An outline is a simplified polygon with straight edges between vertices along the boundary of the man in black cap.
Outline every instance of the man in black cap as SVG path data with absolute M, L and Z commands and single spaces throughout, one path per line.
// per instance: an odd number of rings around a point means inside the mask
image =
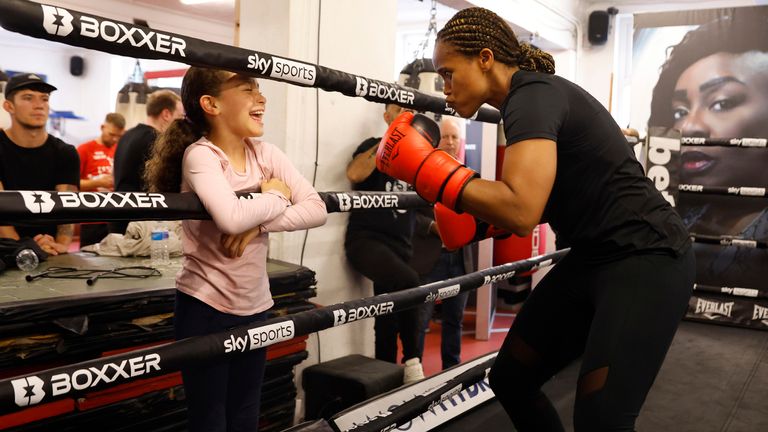
M 47 133 L 46 126 L 49 115 L 49 94 L 57 88 L 42 80 L 38 75 L 26 73 L 13 76 L 6 85 L 3 109 L 11 116 L 11 126 L 0 132 L 0 190 L 57 191 L 77 191 L 79 184 L 79 157 L 74 147 Z M 0 226 L 0 237 L 18 239 L 28 237 L 33 239 L 46 252 L 53 255 L 66 253 L 72 240 L 74 224 L 63 225 Z M 28 193 L 24 197 L 25 203 L 31 214 L 49 211 L 53 200 L 45 193 Z

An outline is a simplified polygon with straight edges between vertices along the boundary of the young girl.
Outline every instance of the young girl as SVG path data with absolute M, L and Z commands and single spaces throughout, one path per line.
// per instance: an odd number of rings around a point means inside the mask
M 273 305 L 266 268 L 268 232 L 300 230 L 323 225 L 327 215 L 324 202 L 279 149 L 273 145 L 250 138 L 262 135 L 266 98 L 260 93 L 258 84 L 253 78 L 225 71 L 192 67 L 185 73 L 181 93 L 186 118 L 174 121 L 157 140 L 146 170 L 147 183 L 154 192 L 195 192 L 213 220 L 186 220 L 182 222 L 184 259 L 182 269 L 176 278 L 175 337 L 179 339 L 208 334 L 265 319 L 265 311 Z M 188 408 L 189 431 L 256 431 L 258 426 L 261 387 L 266 358 L 266 349 L 259 349 L 182 371 Z M 234 191 L 261 191 L 255 199 L 243 200 L 237 198 Z
M 500 109 L 507 143 L 500 182 L 481 179 L 423 138 L 424 124 L 404 125 L 410 121 L 406 112 L 393 122 L 379 149 L 378 165 L 388 174 L 414 183 L 417 192 L 524 237 L 540 222 L 549 222 L 557 234 L 558 247 L 571 247 L 571 252 L 554 267 L 535 288 L 514 321 L 490 373 L 490 385 L 519 432 L 564 431 L 561 419 L 540 387 L 569 363 L 582 357 L 574 414 L 575 431 L 630 431 L 667 352 L 692 291 L 695 263 L 688 235 L 680 218 L 645 175 L 615 121 L 602 105 L 577 85 L 555 75 L 553 57 L 527 44 L 521 44 L 506 21 L 487 9 L 469 8 L 457 13 L 438 34 L 433 58 L 437 72 L 443 77 L 446 101 L 460 116 L 471 117 L 485 102 Z

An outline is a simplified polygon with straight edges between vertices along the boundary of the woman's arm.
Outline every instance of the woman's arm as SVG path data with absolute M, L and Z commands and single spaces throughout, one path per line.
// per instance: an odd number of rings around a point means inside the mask
M 373 147 L 355 156 L 351 162 L 347 165 L 346 174 L 348 179 L 351 183 L 356 184 L 363 182 L 371 175 L 376 168 L 376 161 L 375 157 L 378 149 L 378 145 L 374 145 Z
M 284 182 L 290 188 L 292 205 L 281 214 L 263 225 L 267 232 L 290 231 L 312 228 L 322 225 L 326 222 L 327 214 L 325 204 L 312 186 L 293 165 L 284 153 L 274 145 L 267 143 L 261 143 L 261 145 L 270 147 L 265 149 L 264 153 L 272 167 L 274 176 Z
M 253 199 L 238 199 L 235 193 L 223 173 L 220 160 L 211 149 L 203 146 L 197 146 L 188 151 L 183 162 L 183 170 L 185 177 L 191 188 L 197 195 L 219 229 L 226 234 L 237 234 L 247 231 L 279 216 L 289 207 L 290 203 L 280 192 L 270 191 L 262 194 Z
M 462 194 L 460 203 L 461 209 L 487 222 L 520 236 L 527 236 L 540 221 L 554 184 L 557 164 L 556 142 L 546 139 L 528 139 L 510 145 L 506 148 L 502 170 L 502 178 L 499 182 L 480 179 L 469 182 Z

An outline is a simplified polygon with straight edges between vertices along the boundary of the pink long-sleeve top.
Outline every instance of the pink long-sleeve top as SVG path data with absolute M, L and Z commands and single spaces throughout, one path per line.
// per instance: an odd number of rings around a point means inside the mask
M 311 185 L 295 168 L 284 153 L 274 145 L 253 139 L 246 139 L 246 169 L 244 173 L 235 171 L 224 152 L 204 137 L 186 149 L 183 159 L 182 192 L 195 192 L 213 220 L 185 220 L 182 224 L 184 234 L 182 244 L 184 256 L 182 269 L 176 277 L 177 288 L 222 312 L 237 315 L 249 315 L 264 311 L 273 306 L 266 267 L 269 232 L 301 230 L 324 224 L 327 216 L 325 204 Z M 223 234 L 238 234 L 259 226 L 263 225 L 266 232 L 253 239 L 240 258 L 230 258 L 225 255 L 220 239 Z M 234 191 L 260 191 L 261 182 L 272 178 L 281 179 L 291 190 L 290 202 L 282 193 L 271 191 L 257 195 L 252 199 L 238 199 Z

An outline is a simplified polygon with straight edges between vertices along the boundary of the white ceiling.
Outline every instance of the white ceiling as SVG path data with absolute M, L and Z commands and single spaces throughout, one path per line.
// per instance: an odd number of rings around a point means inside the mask
M 127 3 L 131 3 L 144 6 L 150 8 L 155 8 L 171 10 L 177 13 L 181 12 L 187 15 L 230 23 L 234 23 L 235 19 L 235 0 L 215 0 L 200 4 L 188 5 L 182 4 L 180 0 L 123 0 Z M 145 17 L 134 17 L 146 19 L 151 24 L 152 18 L 150 13 Z

